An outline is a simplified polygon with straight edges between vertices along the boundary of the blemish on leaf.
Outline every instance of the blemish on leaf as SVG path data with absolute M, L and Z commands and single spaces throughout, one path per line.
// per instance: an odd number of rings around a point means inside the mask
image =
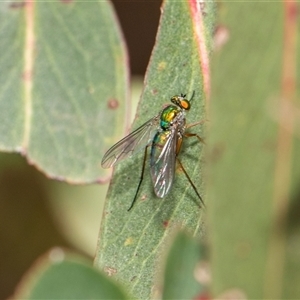
M 238 289 L 232 289 L 224 292 L 216 297 L 217 299 L 232 300 L 245 300 L 247 299 L 246 294 L 242 291 Z
M 158 71 L 161 71 L 165 69 L 166 67 L 166 63 L 167 62 L 163 61 L 158 64 L 158 69 L 157 67 Z
M 108 108 L 110 109 L 114 109 L 113 110 L 118 108 L 119 107 L 119 103 L 118 100 L 114 99 L 116 98 L 111 98 L 110 100 L 109 98 L 107 105 L 108 103 Z
M 32 79 L 32 72 L 30 71 L 25 71 L 24 73 L 23 71 L 22 79 L 25 81 L 31 81 Z
M 197 281 L 201 284 L 203 285 L 207 285 L 208 286 L 211 282 L 211 274 L 210 267 L 207 261 L 200 261 L 196 266 L 194 272 L 194 276 L 196 280 Z
M 14 9 L 19 9 L 25 7 L 26 3 L 24 2 L 12 2 L 11 4 L 10 2 L 9 8 Z
M 204 292 L 201 293 L 192 298 L 194 300 L 211 300 L 212 298 L 208 293 Z
M 216 51 L 220 51 L 223 47 L 228 41 L 230 36 L 228 28 L 222 25 L 220 25 L 216 27 L 214 34 L 214 50 Z
M 163 225 L 165 229 L 166 228 L 169 226 L 169 222 L 170 221 L 167 220 L 163 221 Z
M 73 0 L 59 0 L 63 3 L 68 4 L 73 2 Z
M 237 256 L 241 259 L 245 259 L 250 255 L 251 251 L 251 246 L 249 242 L 245 241 L 240 241 L 242 242 L 237 243 L 235 248 Z
M 92 87 L 89 87 L 88 91 L 90 94 L 94 94 L 95 90 L 94 87 L 90 86 Z
M 147 199 L 147 195 L 144 194 L 143 196 L 142 194 L 141 201 L 145 201 Z
M 221 159 L 224 153 L 226 148 L 225 143 L 220 143 L 222 142 L 215 144 L 212 148 L 210 152 L 209 157 L 210 161 L 214 163 Z
M 134 243 L 132 242 L 134 241 L 132 237 L 130 237 L 126 239 L 124 243 L 124 246 L 128 246 Z
M 200 2 L 200 9 L 203 16 L 206 16 L 207 15 L 206 4 L 203 0 L 201 1 Z
M 152 91 L 151 89 L 152 95 L 156 95 L 158 92 L 158 90 L 157 89 L 153 89 Z
M 298 9 L 299 9 L 297 5 L 297 3 L 290 3 L 290 5 L 288 7 L 288 18 L 294 20 L 297 18 L 298 14 Z
M 53 263 L 61 263 L 65 258 L 65 253 L 63 249 L 59 247 L 56 247 L 52 248 L 49 252 L 49 256 L 48 254 L 49 260 Z
M 111 276 L 117 273 L 117 270 L 114 268 L 106 266 L 105 268 L 104 266 L 104 272 L 109 276 Z
M 272 139 L 270 139 L 265 141 L 264 141 L 262 145 L 262 149 L 268 152 L 272 152 L 276 151 L 277 147 L 277 146 L 276 142 Z
M 102 185 L 102 184 L 106 184 L 110 182 L 111 178 L 111 174 L 103 178 L 98 178 L 95 182 Z

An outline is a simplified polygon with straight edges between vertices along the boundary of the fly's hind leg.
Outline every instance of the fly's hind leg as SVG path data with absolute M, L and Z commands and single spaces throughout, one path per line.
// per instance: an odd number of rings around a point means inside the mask
M 178 162 L 180 167 L 184 173 L 192 187 L 200 200 L 204 208 L 205 206 L 205 205 L 202 199 L 202 198 L 197 190 L 196 186 L 195 186 L 187 172 L 183 166 L 181 162 L 177 156 L 177 162 Z
M 176 157 L 179 164 L 181 168 L 188 180 L 194 190 L 201 202 L 204 207 L 205 207 L 205 205 L 202 199 L 202 198 L 197 190 L 196 186 L 195 186 L 181 162 L 178 158 L 179 157 Z M 196 137 L 198 140 L 200 142 L 204 144 L 205 144 L 204 138 L 203 140 L 198 134 L 194 133 L 185 132 L 184 135 L 186 137 Z M 201 121 L 187 125 L 185 129 L 193 127 L 197 125 L 203 124 L 206 121 L 204 120 L 202 121 Z
M 129 211 L 131 210 L 134 205 L 137 198 L 138 193 L 143 180 L 145 168 L 147 153 L 148 146 L 146 146 L 145 149 L 144 157 L 143 162 L 142 170 L 139 183 L 137 188 L 136 193 L 131 205 L 128 210 Z

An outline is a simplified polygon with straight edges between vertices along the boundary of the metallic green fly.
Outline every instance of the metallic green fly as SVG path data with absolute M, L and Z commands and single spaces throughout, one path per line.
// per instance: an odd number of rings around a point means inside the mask
M 151 146 L 150 157 L 150 170 L 154 191 L 157 197 L 162 198 L 166 196 L 170 190 L 174 179 L 176 162 L 177 161 L 201 202 L 204 205 L 203 201 L 195 186 L 189 176 L 178 157 L 184 137 L 195 137 L 202 143 L 203 139 L 195 133 L 186 133 L 186 129 L 192 127 L 201 123 L 201 122 L 186 126 L 185 112 L 189 110 L 191 106 L 190 103 L 194 95 L 194 91 L 190 100 L 185 99 L 186 95 L 176 95 L 171 98 L 172 103 L 163 108 L 157 115 L 149 120 L 137 129 L 125 137 L 109 149 L 105 154 L 101 163 L 103 168 L 108 168 L 112 167 L 124 159 L 134 154 L 143 148 L 145 148 L 141 177 L 137 188 L 135 196 L 128 211 L 132 208 L 136 200 L 143 179 L 148 147 Z

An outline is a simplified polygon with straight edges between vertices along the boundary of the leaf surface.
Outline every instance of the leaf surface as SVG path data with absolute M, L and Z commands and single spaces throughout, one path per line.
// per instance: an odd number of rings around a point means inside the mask
M 184 174 L 178 166 L 175 172 L 175 181 L 169 194 L 163 199 L 155 198 L 149 172 L 149 155 L 146 159 L 146 166 L 144 179 L 135 205 L 131 211 L 127 211 L 131 204 L 134 197 L 142 170 L 143 150 L 139 154 L 127 159 L 116 167 L 110 187 L 99 239 L 99 245 L 96 256 L 95 265 L 102 268 L 113 267 L 116 271 L 115 277 L 122 281 L 138 299 L 148 299 L 157 293 L 157 287 L 153 287 L 153 282 L 157 267 L 157 262 L 171 231 L 178 226 L 187 228 L 193 235 L 200 237 L 202 229 L 202 215 L 203 211 L 200 207 L 200 202 Z M 209 23 L 211 27 L 203 26 L 205 16 L 195 1 L 164 1 L 162 8 L 162 14 L 155 47 L 152 54 L 145 80 L 145 86 L 134 124 L 133 130 L 159 113 L 163 106 L 170 103 L 170 98 L 181 93 L 187 94 L 188 100 L 195 90 L 191 110 L 187 115 L 187 124 L 205 119 L 205 96 L 203 75 L 206 79 L 210 74 L 202 74 L 201 58 L 208 59 L 208 47 L 205 48 L 205 53 L 201 52 L 196 33 L 198 28 L 204 45 L 211 45 L 205 38 L 212 30 L 212 19 Z M 205 198 L 202 182 L 203 178 L 202 167 L 203 145 L 197 142 L 197 138 L 185 139 L 180 156 L 182 162 L 201 195 Z M 204 126 L 196 126 L 190 130 L 204 137 Z M 210 12 L 207 16 L 211 16 L 212 5 L 209 1 L 206 9 Z
M 0 77 L 1 88 L 0 93 L 0 148 L 4 151 L 15 151 L 22 152 L 30 162 L 49 176 L 76 183 L 93 182 L 103 179 L 108 173 L 101 168 L 101 157 L 115 137 L 119 137 L 125 125 L 124 116 L 128 106 L 127 99 L 127 83 L 126 54 L 119 29 L 112 8 L 107 1 L 80 2 L 72 1 L 40 1 L 32 2 L 28 1 L 18 5 L 14 2 L 1 2 L 0 9 L 2 28 L 0 32 L 2 49 L 5 54 L 0 61 L 1 72 Z
M 204 268 L 201 271 L 200 262 L 201 260 L 204 267 L 204 251 L 203 246 L 196 242 L 195 240 L 185 233 L 179 231 L 172 244 L 167 257 L 165 270 L 164 273 L 164 282 L 162 299 L 192 299 L 196 298 L 196 295 L 204 294 L 205 286 L 196 281 L 196 273 L 203 272 Z
M 238 3 L 225 2 L 219 8 L 219 25 L 216 32 L 216 40 L 226 37 L 227 41 L 214 55 L 212 73 L 212 88 L 211 123 L 208 152 L 210 175 L 208 187 L 208 193 L 210 201 L 209 218 L 211 236 L 213 289 L 216 296 L 229 289 L 235 288 L 241 290 L 248 299 L 286 299 L 299 298 L 299 285 L 294 283 L 300 281 L 299 256 L 295 250 L 299 245 L 299 219 L 295 213 L 299 204 L 299 182 L 300 178 L 299 151 L 299 124 L 288 128 L 289 120 L 296 119 L 295 111 L 299 108 L 299 72 L 300 68 L 299 33 L 299 21 L 294 14 L 296 7 L 296 3 L 260 3 L 256 2 Z
M 130 299 L 119 286 L 105 275 L 94 269 L 82 259 L 66 253 L 61 248 L 53 248 L 46 257 L 41 258 L 38 262 L 36 266 L 31 269 L 23 280 L 21 285 L 15 296 L 16 299 L 104 299 Z

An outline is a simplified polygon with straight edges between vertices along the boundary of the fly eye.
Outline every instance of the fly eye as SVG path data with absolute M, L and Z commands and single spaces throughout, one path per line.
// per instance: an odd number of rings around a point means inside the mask
M 188 100 L 184 99 L 180 101 L 180 107 L 186 110 L 189 110 L 190 108 L 190 102 Z

